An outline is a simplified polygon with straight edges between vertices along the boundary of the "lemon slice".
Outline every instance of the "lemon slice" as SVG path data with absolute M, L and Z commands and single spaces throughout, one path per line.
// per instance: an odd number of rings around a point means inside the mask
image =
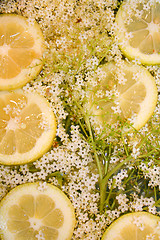
M 50 148 L 54 138 L 56 134 L 56 122 L 54 114 L 47 101 L 45 98 L 35 93 L 26 93 L 21 90 L 16 90 L 11 92 L 0 92 L 0 163 L 8 165 L 17 164 L 21 164 L 29 162 L 35 160 L 41 156 Z
M 142 63 L 147 64 L 160 64 L 160 1 L 139 1 L 125 1 L 121 6 L 117 14 L 116 18 L 117 28 L 116 33 L 118 37 L 121 49 L 126 56 L 131 59 L 138 58 Z
M 146 212 L 134 212 L 136 213 L 131 213 L 124 215 L 111 224 L 107 230 L 105 232 L 102 238 L 102 240 L 145 240 L 150 239 L 159 240 L 160 232 L 160 217 L 151 214 Z
M 73 232 L 75 224 L 75 216 L 73 207 L 70 201 L 66 195 L 60 190 L 56 187 L 50 184 L 46 184 L 44 190 L 40 190 L 38 181 L 37 183 L 29 183 L 21 185 L 17 187 L 10 191 L 0 203 L 0 229 L 1 235 L 3 240 L 34 240 L 38 239 L 51 240 L 67 240 L 71 239 Z
M 14 14 L 1 14 L 0 17 L 0 90 L 8 90 L 18 88 L 24 85 L 36 76 L 40 71 L 42 67 L 42 57 L 44 50 L 44 41 L 43 36 L 38 24 L 35 22 L 31 23 L 25 18 L 21 16 Z
M 97 86 L 90 88 L 89 107 L 91 114 L 94 115 L 100 124 L 112 124 L 116 122 L 119 118 L 124 120 L 127 119 L 131 123 L 132 123 L 134 128 L 138 130 L 147 122 L 152 115 L 156 106 L 157 98 L 157 90 L 154 78 L 152 76 L 144 67 L 132 64 L 122 61 L 122 65 L 117 67 L 114 63 L 110 63 L 103 65 L 101 69 L 104 73 L 105 77 L 98 82 Z

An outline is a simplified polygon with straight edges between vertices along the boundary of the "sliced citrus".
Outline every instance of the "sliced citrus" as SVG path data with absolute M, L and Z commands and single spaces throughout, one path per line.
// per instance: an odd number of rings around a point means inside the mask
M 29 162 L 35 160 L 41 156 L 50 148 L 56 133 L 56 122 L 54 114 L 47 101 L 45 98 L 35 93 L 26 93 L 21 90 L 17 90 L 10 92 L 0 92 L 0 163 L 8 165 L 17 164 L 21 164 Z
M 117 66 L 113 63 L 109 63 L 102 66 L 101 70 L 105 73 L 105 77 L 101 78 L 96 87 L 91 87 L 90 92 L 90 97 L 89 106 L 91 113 L 95 116 L 99 123 L 105 123 L 110 124 L 114 123 L 119 119 L 127 120 L 132 123 L 134 128 L 139 129 L 147 122 L 153 113 L 156 106 L 157 98 L 157 90 L 154 78 L 144 67 L 139 66 L 127 63 L 128 62 L 122 62 L 121 66 Z
M 105 232 L 101 240 L 145 240 L 150 239 L 159 240 L 160 233 L 160 229 L 159 225 L 160 221 L 160 217 L 154 215 L 146 212 L 134 212 L 136 213 L 132 213 L 126 214 L 121 217 L 111 224 Z
M 24 85 L 36 76 L 40 71 L 42 67 L 42 57 L 44 50 L 44 41 L 42 33 L 37 22 L 31 23 L 26 18 L 15 14 L 1 14 L 0 17 L 0 90 L 8 90 L 18 88 Z
M 125 1 L 121 6 L 117 14 L 116 18 L 117 28 L 116 33 L 118 37 L 121 49 L 126 56 L 131 59 L 138 58 L 142 63 L 147 64 L 160 64 L 160 1 L 145 1 L 147 0 L 139 1 Z
M 75 216 L 73 207 L 70 201 L 66 195 L 62 191 L 56 187 L 50 184 L 46 184 L 42 192 L 39 188 L 39 182 L 35 183 L 29 183 L 21 185 L 15 188 L 8 193 L 0 203 L 0 213 L 1 211 L 0 220 L 0 232 L 3 240 L 36 240 L 40 239 L 49 240 L 67 240 L 71 239 L 73 233 L 75 222 Z

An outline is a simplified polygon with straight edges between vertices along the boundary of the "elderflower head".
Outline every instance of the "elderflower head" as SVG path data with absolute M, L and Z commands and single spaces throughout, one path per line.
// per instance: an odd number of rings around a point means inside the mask
M 144 225 L 143 220 L 139 217 L 134 217 L 134 219 L 133 224 L 135 224 L 142 232 L 144 229 Z
M 152 213 L 157 213 L 154 199 L 149 197 L 140 197 L 136 194 L 126 195 L 124 193 L 127 189 L 124 181 L 129 179 L 130 169 L 135 170 L 135 165 L 129 164 L 124 165 L 125 169 L 118 170 L 109 181 L 108 188 L 119 195 L 115 197 L 116 205 L 112 210 L 105 206 L 105 213 L 100 214 L 98 208 L 99 196 L 99 175 L 95 164 L 93 165 L 94 159 L 93 154 L 93 146 L 90 142 L 90 137 L 81 117 L 78 112 L 73 101 L 72 93 L 82 107 L 88 93 L 87 89 L 89 84 L 94 87 L 98 86 L 99 82 L 106 77 L 106 73 L 102 71 L 101 62 L 114 61 L 118 70 L 116 75 L 118 83 L 122 85 L 126 83 L 125 74 L 121 69 L 123 62 L 123 56 L 119 47 L 119 38 L 115 36 L 117 25 L 115 19 L 115 9 L 119 1 L 112 0 L 80 1 L 68 1 L 64 0 L 58 1 L 41 0 L 43 1 L 34 0 L 34 5 L 32 0 L 10 1 L 3 0 L 1 4 L 0 13 L 16 12 L 29 18 L 31 25 L 36 18 L 43 32 L 45 40 L 46 50 L 44 54 L 44 67 L 37 78 L 26 84 L 23 88 L 26 92 L 34 91 L 39 93 L 46 97 L 49 101 L 50 106 L 56 115 L 58 124 L 56 144 L 45 154 L 38 160 L 30 164 L 18 167 L 13 167 L 0 166 L 0 173 L 1 179 L 0 185 L 1 197 L 5 195 L 9 189 L 23 183 L 30 182 L 40 181 L 39 190 L 44 192 L 47 181 L 56 186 L 62 185 L 62 189 L 70 198 L 75 209 L 77 224 L 73 234 L 73 239 L 83 239 L 90 240 L 101 239 L 105 227 L 126 211 L 142 211 L 145 206 Z M 89 120 L 93 128 L 93 135 L 95 140 L 106 131 L 105 141 L 105 158 L 109 159 L 109 170 L 123 161 L 123 157 L 128 149 L 134 159 L 138 158 L 142 152 L 143 148 L 139 149 L 138 144 L 129 143 L 125 138 L 126 150 L 121 140 L 116 136 L 118 127 L 118 124 L 114 124 L 108 129 L 104 131 L 104 125 L 97 126 L 92 115 Z M 154 158 L 148 162 L 144 162 L 137 166 L 142 173 L 143 180 L 149 181 L 149 189 L 159 186 L 160 181 L 158 172 L 159 168 L 154 163 Z M 160 89 L 159 79 L 160 75 L 159 66 L 147 66 L 146 68 L 154 75 L 158 89 Z M 119 98 L 119 94 L 114 88 L 111 92 L 107 90 L 104 92 L 105 98 L 112 100 Z M 129 9 L 127 5 L 125 9 L 129 14 L 125 21 L 127 24 L 132 22 L 131 16 L 138 1 L 133 0 L 133 9 Z M 153 114 L 155 120 L 151 119 L 152 126 L 158 123 L 159 104 Z M 139 131 L 144 137 L 150 128 L 150 123 Z M 156 147 L 153 140 L 154 134 L 152 134 L 147 139 L 148 143 Z M 148 11 L 152 2 L 150 0 L 144 3 L 144 9 Z M 120 113 L 119 104 L 115 102 L 115 106 L 112 110 L 116 113 Z M 42 240 L 44 237 L 41 231 L 36 235 L 37 239 Z M 137 72 L 133 76 L 133 80 L 137 81 L 141 73 Z M 141 61 L 137 58 L 131 62 L 139 65 Z M 132 190 L 139 193 L 140 188 L 135 185 Z M 4 109 L 8 115 L 11 109 L 9 105 Z M 139 9 L 135 16 L 140 17 L 142 13 Z M 86 131 L 87 141 L 82 134 L 83 130 Z M 135 135 L 131 132 L 127 135 L 133 139 Z M 127 33 L 128 40 L 132 37 L 132 33 Z M 97 151 L 98 157 L 102 157 L 101 151 Z M 108 154 L 108 149 L 111 145 L 111 154 Z M 23 109 L 23 101 L 18 107 Z M 60 179 L 54 176 L 55 173 L 59 174 Z M 134 123 L 135 114 L 130 122 Z M 40 127 L 45 128 L 45 121 Z M 100 98 L 103 92 L 98 92 Z M 148 149 L 144 145 L 144 152 Z M 152 238 L 154 236 L 148 236 L 148 240 Z M 121 44 L 125 44 L 125 39 Z M 129 61 L 126 57 L 125 61 Z M 78 127 L 78 120 L 80 123 Z

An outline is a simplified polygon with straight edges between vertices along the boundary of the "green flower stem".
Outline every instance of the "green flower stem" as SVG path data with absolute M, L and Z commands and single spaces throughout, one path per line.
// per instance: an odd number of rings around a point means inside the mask
M 127 162 L 133 157 L 131 156 L 129 156 L 121 162 L 119 163 L 109 172 L 108 173 L 103 179 L 103 181 L 104 183 L 109 181 L 107 180 L 117 171 Z
M 109 178 L 117 171 L 128 161 L 133 157 L 129 156 L 128 157 L 118 164 L 110 171 L 107 174 L 100 182 L 100 212 L 104 211 L 103 210 L 105 199 L 106 191 L 106 187 L 108 183 Z
M 121 134 L 121 138 L 124 146 L 125 152 L 127 156 L 129 155 L 126 145 L 124 139 L 122 131 Z
M 159 207 L 160 207 L 160 199 L 156 201 L 154 205 L 154 206 Z
M 113 189 L 116 181 L 114 178 L 113 180 L 110 191 L 109 192 L 107 198 L 104 203 L 105 205 L 109 205 L 109 200 Z
M 154 193 L 155 203 L 157 200 L 157 196 L 156 187 L 154 185 Z
M 106 199 L 106 184 L 103 184 L 103 179 L 101 179 L 99 183 L 100 189 L 100 213 L 104 212 L 103 211 L 103 207 Z
M 106 175 L 108 171 L 109 163 L 111 152 L 111 144 L 109 144 L 109 151 L 107 159 L 105 158 L 106 159 L 105 164 L 105 172 L 104 170 L 105 175 Z M 104 155 L 104 157 L 105 157 L 105 156 Z
M 102 180 L 103 176 L 102 170 L 101 167 L 99 158 L 97 153 L 95 149 L 93 147 L 92 151 L 93 149 L 94 155 L 98 169 L 100 181 Z M 94 146 L 94 139 L 90 123 L 89 118 L 87 115 L 85 118 L 86 125 L 87 125 L 91 140 L 91 141 Z
M 82 130 L 85 135 L 85 136 L 88 140 L 88 136 L 89 137 L 87 133 L 80 120 L 78 120 L 78 122 Z
M 92 144 L 92 147 L 94 144 L 94 139 L 90 123 L 89 118 L 89 116 L 87 116 L 80 104 L 74 99 L 76 104 L 81 111 L 84 116 L 85 121 L 88 129 Z M 103 176 L 101 167 L 98 155 L 95 149 L 93 148 L 92 149 L 94 153 L 94 156 L 97 164 L 99 175 L 100 181 L 103 177 Z
M 100 194 L 100 212 L 104 211 L 103 210 L 104 203 L 106 198 L 106 186 L 107 185 L 103 184 L 103 175 L 101 167 L 99 158 L 95 149 L 93 149 L 94 155 L 96 162 L 99 174 L 99 178 Z M 86 122 L 90 135 L 92 143 L 94 143 L 94 140 L 92 131 L 89 119 L 89 117 L 87 117 L 85 118 Z
M 138 158 L 144 158 L 149 156 L 157 151 L 159 149 L 154 149 L 152 150 L 146 154 L 138 156 L 140 157 Z
M 99 157 L 96 150 L 95 145 L 94 137 L 93 134 L 90 122 L 89 117 L 85 112 L 81 105 L 74 99 L 76 105 L 80 110 L 82 114 L 84 117 L 89 134 L 92 148 L 93 154 L 94 152 L 94 157 L 96 162 L 99 174 L 99 178 L 100 194 L 100 212 L 102 212 L 104 207 L 104 204 L 106 200 L 106 189 L 108 182 L 109 178 L 116 172 L 128 161 L 132 158 L 131 156 L 127 156 L 124 160 L 116 165 L 113 169 L 108 172 L 108 163 L 109 165 L 108 159 L 105 168 L 105 175 L 103 175 L 103 174 L 100 162 Z M 109 157 L 111 152 L 111 147 L 110 146 Z M 109 200 L 110 194 L 107 199 Z M 127 150 L 126 148 L 126 153 L 128 153 Z M 111 194 L 111 193 L 112 192 L 108 193 Z M 74 95 L 73 97 L 74 98 Z
M 132 174 L 134 173 L 135 169 L 133 169 L 129 175 L 127 179 L 125 179 L 125 181 L 123 183 L 123 188 L 132 178 Z M 123 191 L 121 188 L 118 192 L 117 190 L 117 196 L 123 192 Z M 113 203 L 111 207 L 112 210 L 115 204 L 116 200 L 116 199 L 113 201 Z M 129 189 L 125 191 L 125 193 L 130 192 L 130 189 Z M 114 181 L 114 180 L 113 179 L 113 181 Z

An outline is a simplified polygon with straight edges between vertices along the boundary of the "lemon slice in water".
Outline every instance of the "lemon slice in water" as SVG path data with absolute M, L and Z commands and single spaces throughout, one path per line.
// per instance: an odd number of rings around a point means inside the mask
M 145 1 L 147 0 L 139 1 L 133 1 L 124 1 L 121 6 L 117 14 L 116 19 L 117 27 L 116 34 L 118 38 L 119 44 L 121 49 L 126 56 L 131 59 L 138 58 L 142 63 L 147 64 L 160 64 L 160 1 Z
M 40 71 L 42 67 L 43 62 L 42 57 L 44 50 L 44 39 L 38 23 L 34 22 L 30 24 L 27 18 L 14 14 L 1 14 L 0 17 L 0 90 L 8 90 L 18 88 L 24 85 L 36 76 Z
M 21 90 L 16 90 L 12 92 L 0 92 L 0 163 L 2 164 L 11 165 L 27 163 L 36 159 L 43 155 L 51 146 L 54 138 L 56 134 L 56 120 L 53 111 L 50 107 L 49 104 L 45 98 L 35 93 L 26 93 Z
M 105 232 L 102 238 L 102 240 L 145 240 L 150 239 L 159 240 L 160 232 L 160 217 L 151 214 L 146 212 L 137 212 L 135 213 L 131 213 L 124 215 L 111 224 L 107 230 Z
M 49 240 L 67 240 L 71 239 L 73 232 L 75 224 L 75 217 L 74 210 L 70 201 L 64 193 L 56 187 L 50 184 L 46 184 L 44 190 L 40 190 L 38 181 L 37 183 L 30 183 L 21 185 L 17 187 L 10 191 L 0 203 L 0 233 L 3 240 L 36 240 L 40 239 Z
M 104 74 L 102 74 L 106 76 L 99 80 L 97 86 L 93 87 L 91 85 L 90 90 L 89 107 L 91 114 L 95 116 L 96 120 L 101 124 L 111 124 L 116 123 L 118 119 L 127 120 L 132 123 L 134 128 L 138 130 L 147 122 L 152 115 L 156 106 L 157 98 L 157 90 L 154 78 L 145 68 L 137 65 L 126 63 L 128 62 L 123 61 L 121 66 L 117 66 L 113 63 L 108 63 L 103 65 L 101 69 Z

